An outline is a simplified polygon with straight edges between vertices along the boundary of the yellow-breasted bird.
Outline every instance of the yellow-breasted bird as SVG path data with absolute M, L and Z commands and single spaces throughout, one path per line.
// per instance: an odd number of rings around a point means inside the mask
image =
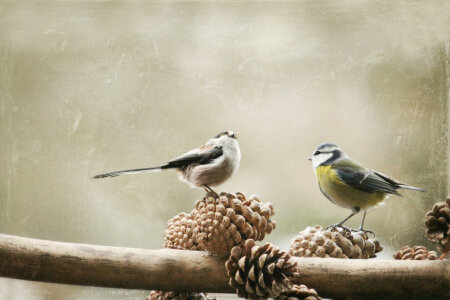
M 351 214 L 339 223 L 329 226 L 329 228 L 342 227 L 343 223 L 362 210 L 364 213 L 359 231 L 371 232 L 363 229 L 364 221 L 368 209 L 376 206 L 382 202 L 391 194 L 402 196 L 396 191 L 400 188 L 424 192 L 425 190 L 415 187 L 406 185 L 398 182 L 379 172 L 369 169 L 354 161 L 335 144 L 327 142 L 319 145 L 313 155 L 309 158 L 312 162 L 321 192 L 334 204 L 352 210 Z

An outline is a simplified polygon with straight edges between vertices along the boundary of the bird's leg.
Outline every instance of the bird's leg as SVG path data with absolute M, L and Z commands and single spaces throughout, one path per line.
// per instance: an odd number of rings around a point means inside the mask
M 216 198 L 219 198 L 219 195 L 206 184 L 203 185 L 203 186 L 205 190 L 207 193 L 208 194 L 214 194 L 212 195 Z
M 350 232 L 351 230 L 351 229 L 347 227 L 342 225 L 344 223 L 349 219 L 359 212 L 360 210 L 359 206 L 358 208 L 355 208 L 355 209 L 350 215 L 340 222 L 339 223 L 328 226 L 325 230 L 329 230 L 328 229 L 332 230 L 337 227 L 343 228 L 345 230 Z
M 362 220 L 360 227 L 356 230 L 353 230 L 351 231 L 362 232 L 365 234 L 370 233 L 375 237 L 375 233 L 373 231 L 369 230 L 364 230 L 363 226 L 364 224 L 365 219 L 367 212 L 365 209 Z
M 450 250 L 446 252 L 441 255 L 439 259 L 441 260 L 445 260 L 444 259 L 448 254 L 450 254 Z

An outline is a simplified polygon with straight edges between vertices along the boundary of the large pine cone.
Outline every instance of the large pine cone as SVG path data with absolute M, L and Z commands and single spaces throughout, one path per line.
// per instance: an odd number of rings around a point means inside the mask
M 254 240 L 250 239 L 243 245 L 236 246 L 231 250 L 231 254 L 225 265 L 230 279 L 229 285 L 235 289 L 238 297 L 254 299 L 275 298 L 283 291 L 293 286 L 289 278 L 298 277 L 296 269 L 296 263 L 291 260 L 289 255 L 272 244 L 268 243 L 263 246 L 256 246 Z
M 193 213 L 195 222 L 194 233 L 194 237 L 201 247 L 210 253 L 221 256 L 229 255 L 231 248 L 242 243 L 248 239 L 261 240 L 276 227 L 276 222 L 269 218 L 275 214 L 271 203 L 263 203 L 258 197 L 253 196 L 248 199 L 241 193 L 234 194 L 226 193 L 221 193 L 218 198 L 210 193 L 202 200 L 196 202 L 196 208 Z
M 435 251 L 431 251 L 427 250 L 424 246 L 415 246 L 412 248 L 406 246 L 401 249 L 393 254 L 393 258 L 397 260 L 435 260 L 437 259 L 437 255 Z
M 201 246 L 194 240 L 193 235 L 194 224 L 193 215 L 182 212 L 172 218 L 168 222 L 168 227 L 165 232 L 164 243 L 165 248 L 179 249 L 192 250 L 203 250 Z
M 168 222 L 168 227 L 165 231 L 164 242 L 164 247 L 167 248 L 185 250 L 203 250 L 193 238 L 193 229 L 194 223 L 192 214 L 189 214 L 182 212 L 172 218 Z M 205 294 L 196 292 L 185 292 L 163 291 L 152 290 L 147 298 L 149 300 L 205 300 L 207 299 Z
M 206 300 L 208 299 L 206 295 L 202 293 L 190 292 L 174 292 L 168 291 L 170 292 L 152 290 L 149 295 L 146 299 L 149 300 L 170 300 L 168 299 L 177 300 Z
M 436 243 L 437 247 L 441 252 L 445 252 L 450 251 L 450 196 L 443 202 L 436 203 L 433 207 L 431 211 L 427 212 L 425 222 L 427 237 L 431 242 Z
M 292 240 L 289 252 L 290 255 L 300 257 L 322 257 L 345 258 L 360 258 L 367 259 L 373 257 L 383 249 L 377 239 L 369 239 L 366 233 L 360 232 L 349 232 L 338 228 L 333 231 L 328 230 L 324 231 L 320 225 L 316 225 L 313 227 L 309 227 L 302 231 Z
M 314 289 L 309 289 L 307 286 L 303 285 L 293 285 L 290 289 L 282 292 L 280 294 L 276 299 L 277 300 L 322 300 L 322 299 L 317 293 Z

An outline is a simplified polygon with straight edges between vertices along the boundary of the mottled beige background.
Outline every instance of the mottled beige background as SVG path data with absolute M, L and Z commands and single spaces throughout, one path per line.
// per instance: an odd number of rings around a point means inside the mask
M 200 144 L 221 131 L 231 129 L 237 133 L 243 156 L 239 173 L 218 190 L 255 193 L 274 204 L 279 227 L 267 240 L 287 248 L 292 237 L 307 226 L 317 224 L 328 225 L 346 216 L 348 211 L 334 206 L 319 193 L 308 157 L 320 142 L 335 141 L 354 158 L 369 166 L 410 184 L 426 188 L 427 194 L 404 192 L 405 198 L 395 197 L 367 216 L 366 227 L 375 231 L 385 247 L 381 257 L 388 258 L 400 245 L 427 244 L 422 224 L 425 211 L 447 194 L 448 184 L 447 146 L 449 73 L 450 6 L 448 1 L 71 1 L 35 1 L 19 2 L 1 0 L 0 9 L 0 229 L 2 233 L 54 240 L 134 247 L 161 248 L 166 221 L 178 212 L 190 210 L 203 193 L 182 184 L 174 173 L 145 174 L 100 180 L 90 180 L 93 174 L 121 169 L 150 166 L 164 162 Z M 65 286 L 0 279 L 0 299 L 143 299 L 147 292 Z M 361 220 L 359 215 L 348 224 L 356 227 Z

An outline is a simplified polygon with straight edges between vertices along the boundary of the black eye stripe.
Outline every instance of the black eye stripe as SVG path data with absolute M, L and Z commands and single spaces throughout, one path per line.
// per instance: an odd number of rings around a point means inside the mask
M 339 150 L 332 150 L 334 151 L 322 152 L 325 153 L 331 153 L 332 155 L 324 162 L 320 164 L 321 166 L 326 165 L 328 165 L 334 162 L 342 156 L 341 151 Z
M 313 154 L 315 155 L 322 154 L 330 153 L 333 153 L 333 151 L 317 151 Z

